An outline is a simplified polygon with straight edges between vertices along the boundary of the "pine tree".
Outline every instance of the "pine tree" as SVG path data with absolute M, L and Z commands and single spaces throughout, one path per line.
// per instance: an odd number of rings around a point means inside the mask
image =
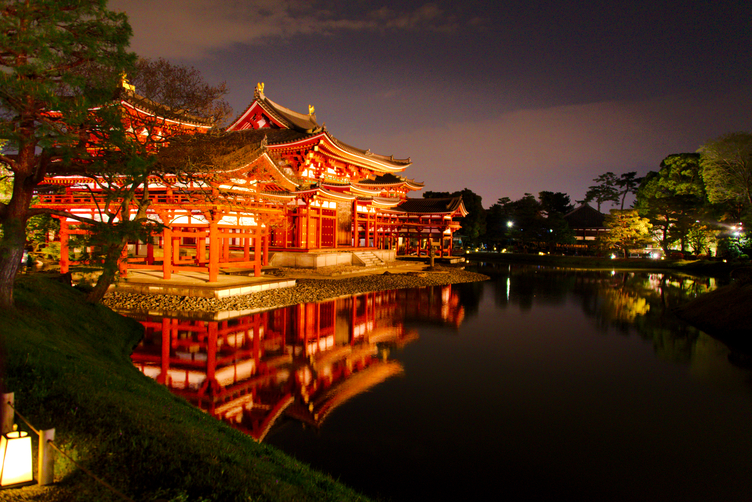
M 86 155 L 85 143 L 79 134 L 90 117 L 89 110 L 111 99 L 122 73 L 134 63 L 136 57 L 126 51 L 132 33 L 125 15 L 108 11 L 104 0 L 5 0 L 0 6 L 0 138 L 8 140 L 8 146 L 0 157 L 14 175 L 11 200 L 0 203 L 0 221 L 3 233 L 0 243 L 0 308 L 13 308 L 13 282 L 21 262 L 25 241 L 26 221 L 36 213 L 30 207 L 34 190 L 51 168 L 61 173 L 77 159 Z

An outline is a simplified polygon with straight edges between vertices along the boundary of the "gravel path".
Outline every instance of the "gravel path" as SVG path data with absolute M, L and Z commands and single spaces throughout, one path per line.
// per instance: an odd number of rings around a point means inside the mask
M 316 302 L 339 297 L 374 291 L 475 282 L 486 280 L 487 276 L 454 268 L 439 268 L 417 272 L 368 274 L 342 278 L 337 278 L 349 272 L 339 267 L 326 267 L 330 270 L 307 273 L 305 278 L 298 278 L 295 287 L 279 289 L 222 299 L 218 299 L 165 295 L 149 295 L 115 292 L 108 294 L 102 303 L 116 310 L 169 311 L 190 311 L 213 312 L 247 310 L 265 310 L 309 302 Z M 288 269 L 281 269 L 275 275 L 293 277 L 300 274 L 300 270 Z

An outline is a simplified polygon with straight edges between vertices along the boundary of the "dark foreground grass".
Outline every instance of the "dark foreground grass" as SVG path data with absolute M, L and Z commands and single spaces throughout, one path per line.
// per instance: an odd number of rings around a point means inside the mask
M 83 294 L 68 286 L 45 277 L 31 275 L 20 278 L 15 288 L 16 312 L 0 312 L 0 328 L 3 340 L 4 388 L 15 393 L 16 407 L 37 428 L 56 428 L 56 444 L 84 466 L 125 494 L 137 501 L 169 501 L 330 500 L 365 500 L 362 496 L 272 448 L 254 441 L 193 407 L 135 369 L 128 356 L 141 337 L 142 329 L 138 323 L 114 313 L 104 306 L 86 304 Z M 67 459 L 58 455 L 56 461 L 57 487 L 45 495 L 45 500 L 111 501 L 119 498 L 85 475 Z

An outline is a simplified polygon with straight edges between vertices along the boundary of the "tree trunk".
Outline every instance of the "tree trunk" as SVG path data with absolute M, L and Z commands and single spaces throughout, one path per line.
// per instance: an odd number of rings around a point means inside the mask
M 3 235 L 0 241 L 0 309 L 13 309 L 13 288 L 16 275 L 21 265 L 26 238 L 26 222 L 28 218 L 28 209 L 31 201 L 33 188 L 25 189 L 23 179 L 15 179 L 12 197 L 2 214 L 2 225 Z M 21 178 L 17 174 L 15 178 Z
M 21 265 L 25 240 L 24 225 L 16 224 L 7 224 L 3 226 L 4 237 L 0 243 L 0 309 L 5 310 L 9 310 L 13 309 L 13 287 L 16 275 Z M 20 231 L 15 228 L 20 228 Z
M 91 303 L 100 303 L 110 287 L 116 280 L 118 269 L 118 265 L 125 242 L 118 243 L 109 247 L 105 256 L 103 266 L 103 272 L 99 277 L 96 284 L 91 292 L 87 296 L 87 301 Z

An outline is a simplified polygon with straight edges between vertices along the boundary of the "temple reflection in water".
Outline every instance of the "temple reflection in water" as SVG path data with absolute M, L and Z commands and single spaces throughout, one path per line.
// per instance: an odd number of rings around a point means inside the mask
M 144 373 L 203 410 L 261 441 L 279 418 L 283 415 L 319 427 L 332 410 L 350 398 L 403 371 L 401 363 L 389 359 L 390 348 L 402 346 L 418 338 L 417 331 L 405 328 L 405 321 L 411 319 L 431 320 L 458 326 L 463 321 L 464 312 L 457 295 L 450 286 L 406 290 L 380 291 L 318 303 L 310 303 L 258 313 L 239 312 L 199 313 L 182 318 L 151 315 L 134 315 L 146 328 L 144 338 L 132 354 L 133 363 Z

